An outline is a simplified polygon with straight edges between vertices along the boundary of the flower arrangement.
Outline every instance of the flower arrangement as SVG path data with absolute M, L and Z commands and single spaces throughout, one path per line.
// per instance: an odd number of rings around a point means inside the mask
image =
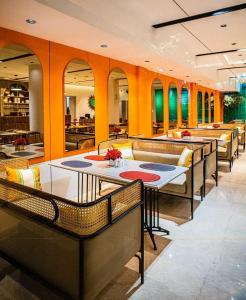
M 182 138 L 185 137 L 190 137 L 191 135 L 191 133 L 187 130 L 181 132 L 181 136 Z
M 13 145 L 18 146 L 23 145 L 23 146 L 27 144 L 27 142 L 25 138 L 17 138 L 17 139 L 13 141 Z
M 108 149 L 105 157 L 105 160 L 112 160 L 114 161 L 118 159 L 122 158 L 122 154 L 121 151 L 120 151 L 117 149 Z
M 113 132 L 117 134 L 121 132 L 121 129 L 118 127 L 114 127 Z
M 218 129 L 216 128 L 220 128 L 220 124 L 213 124 L 213 128 Z

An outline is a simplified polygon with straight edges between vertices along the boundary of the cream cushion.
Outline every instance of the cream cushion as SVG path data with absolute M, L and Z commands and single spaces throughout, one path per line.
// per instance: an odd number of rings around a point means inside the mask
M 178 165 L 178 166 L 189 167 L 191 166 L 192 160 L 192 156 L 193 152 L 192 150 L 187 148 L 188 147 L 185 147 L 179 158 Z

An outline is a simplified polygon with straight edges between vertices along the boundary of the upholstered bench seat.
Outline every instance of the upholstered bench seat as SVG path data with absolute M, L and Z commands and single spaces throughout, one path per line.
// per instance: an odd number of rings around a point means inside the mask
M 163 191 L 168 191 L 172 192 L 174 189 L 177 193 L 181 194 L 185 194 L 187 190 L 186 174 L 182 174 L 173 180 L 162 189 L 160 190 Z
M 147 151 L 137 150 L 133 150 L 133 155 L 135 160 L 151 162 L 168 164 L 175 165 L 177 165 L 180 155 L 176 154 L 164 153 L 153 152 Z

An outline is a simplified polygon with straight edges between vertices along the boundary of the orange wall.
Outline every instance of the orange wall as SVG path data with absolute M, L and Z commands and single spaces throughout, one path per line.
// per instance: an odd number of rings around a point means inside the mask
M 81 59 L 86 61 L 92 68 L 95 81 L 95 94 L 96 104 L 95 112 L 96 144 L 108 138 L 108 78 L 112 69 L 117 67 L 124 71 L 128 79 L 129 111 L 129 135 L 142 134 L 148 136 L 152 136 L 152 115 L 151 86 L 154 79 L 159 78 L 163 84 L 164 92 L 164 129 L 167 130 L 169 125 L 168 98 L 168 89 L 171 83 L 175 84 L 178 90 L 178 95 L 180 95 L 183 83 L 183 81 L 175 78 L 153 72 L 143 68 L 71 47 L 41 39 L 6 29 L 0 27 L 0 48 L 10 44 L 20 44 L 30 49 L 37 55 L 43 68 L 44 121 L 44 126 L 45 160 L 57 158 L 66 155 L 71 155 L 82 151 L 79 150 L 67 153 L 64 152 L 65 135 L 64 130 L 64 71 L 68 63 L 73 59 Z M 200 90 L 204 94 L 206 90 L 210 94 L 213 92 L 215 96 L 215 122 L 220 121 L 220 95 L 218 91 L 212 90 L 193 83 L 186 84 L 189 90 L 189 122 L 190 126 L 196 126 L 197 120 L 197 91 Z M 178 124 L 181 124 L 181 105 L 180 96 L 178 96 Z

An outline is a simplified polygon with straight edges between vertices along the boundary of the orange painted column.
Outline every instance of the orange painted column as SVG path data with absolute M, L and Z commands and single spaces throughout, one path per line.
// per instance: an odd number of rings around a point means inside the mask
M 205 93 L 206 92 L 202 91 L 202 123 L 205 123 Z
M 197 98 L 198 88 L 196 83 L 191 83 L 190 86 L 190 90 L 189 105 L 190 109 L 189 112 L 188 121 L 189 127 L 196 127 L 197 125 L 198 120 L 197 111 Z
M 220 97 L 220 93 L 219 91 L 215 91 L 214 96 L 214 121 L 217 122 L 221 122 L 221 108 Z
M 164 133 L 166 133 L 168 131 L 169 127 L 169 82 L 167 81 L 162 82 L 163 84 L 164 92 L 163 90 L 164 100 Z
M 149 75 L 149 71 L 141 67 L 137 67 L 138 85 L 138 104 L 139 110 L 138 108 L 139 116 L 139 134 L 143 134 L 146 137 L 151 137 L 152 135 L 152 109 L 151 88 L 151 83 L 152 83 Z

